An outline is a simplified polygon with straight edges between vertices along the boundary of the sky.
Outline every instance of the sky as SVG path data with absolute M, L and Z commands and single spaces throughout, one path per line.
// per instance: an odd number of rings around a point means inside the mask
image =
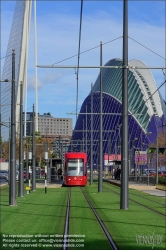
M 51 65 L 63 60 L 59 65 L 66 65 L 70 66 L 77 65 L 78 57 L 79 34 L 81 1 L 43 1 L 37 1 L 37 65 Z M 82 23 L 80 53 L 80 66 L 98 66 L 100 63 L 100 49 L 99 47 L 101 40 L 103 44 L 103 65 L 109 60 L 115 58 L 122 58 L 123 12 L 123 1 L 93 1 L 83 1 Z M 165 67 L 166 49 L 165 45 L 166 37 L 165 33 L 166 29 L 166 1 L 152 1 L 133 1 L 128 1 L 128 11 L 129 15 L 128 22 L 128 33 L 129 39 L 128 60 L 137 59 L 142 61 L 147 65 L 153 67 Z M 38 68 L 38 112 L 41 114 L 50 112 L 53 117 L 65 117 L 73 119 L 73 129 L 75 124 L 76 102 L 76 75 L 74 69 L 44 69 Z M 8 42 L 15 5 L 15 1 L 5 1 L 1 0 L 1 58 L 5 56 Z M 31 29 L 29 43 L 28 74 L 28 96 L 27 111 L 31 111 L 33 103 L 35 103 L 34 58 L 34 12 L 32 4 Z M 78 92 L 78 113 L 84 100 L 90 92 L 91 84 L 95 82 L 99 73 L 99 69 L 92 69 L 79 69 Z M 151 70 L 157 85 L 159 87 L 164 80 L 164 75 L 162 70 Z M 159 89 L 165 100 L 166 85 Z M 3 68 L 3 59 L 1 59 L 1 64 Z M 73 112 L 73 115 L 66 114 Z M 89 52 L 81 53 L 88 50 Z M 70 57 L 72 58 L 64 60 Z

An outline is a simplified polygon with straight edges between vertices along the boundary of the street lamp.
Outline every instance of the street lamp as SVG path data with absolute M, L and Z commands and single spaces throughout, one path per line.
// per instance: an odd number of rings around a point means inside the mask
M 156 138 L 156 184 L 158 184 L 158 119 L 156 118 L 155 120 L 156 122 L 157 135 Z M 156 117 L 159 117 L 157 116 L 159 115 L 155 114 Z M 157 122 L 156 120 L 157 119 Z

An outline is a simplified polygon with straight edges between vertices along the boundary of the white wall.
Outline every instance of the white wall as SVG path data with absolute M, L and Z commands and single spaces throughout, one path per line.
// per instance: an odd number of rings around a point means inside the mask
M 9 163 L 7 162 L 0 162 L 0 170 L 7 170 L 9 166 Z

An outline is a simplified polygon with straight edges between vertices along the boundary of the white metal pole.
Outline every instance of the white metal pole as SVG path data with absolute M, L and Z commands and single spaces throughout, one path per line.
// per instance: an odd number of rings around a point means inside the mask
M 26 66 L 25 67 L 25 76 L 24 89 L 25 93 L 24 91 L 25 96 L 24 103 L 24 126 L 23 124 L 24 128 L 24 137 L 26 137 L 26 123 L 27 125 L 26 118 L 27 102 L 27 68 L 28 52 L 28 33 L 27 35 L 28 31 L 28 21 L 26 17 L 26 39 L 27 47 L 27 51 L 26 55 L 27 54 L 25 62 Z
M 25 97 L 24 106 L 24 135 L 26 138 L 26 118 L 27 102 L 27 71 L 28 59 L 29 43 L 29 37 L 30 29 L 31 15 L 31 11 L 32 3 L 30 0 L 29 5 L 29 10 L 28 14 L 26 13 L 28 16 L 26 18 L 26 43 L 27 45 L 26 50 L 27 48 L 26 53 L 26 58 L 25 75 L 24 90 Z
M 36 123 L 35 130 L 36 131 L 38 131 L 38 89 L 37 74 L 37 33 L 36 29 L 37 31 L 36 24 L 36 0 L 34 0 L 34 52 L 35 68 L 35 81 L 36 97 L 36 114 L 35 119 L 36 117 L 35 125 Z

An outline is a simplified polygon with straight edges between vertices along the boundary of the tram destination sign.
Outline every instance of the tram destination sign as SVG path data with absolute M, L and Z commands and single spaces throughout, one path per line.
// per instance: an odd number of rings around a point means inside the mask
M 143 165 L 147 164 L 147 151 L 135 151 L 135 164 L 139 165 Z

